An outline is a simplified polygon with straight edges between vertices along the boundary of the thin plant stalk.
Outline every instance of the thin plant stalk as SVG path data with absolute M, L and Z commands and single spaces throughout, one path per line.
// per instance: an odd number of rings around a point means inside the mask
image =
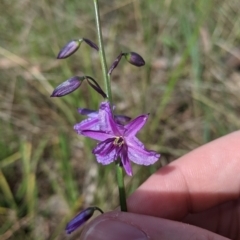
M 111 86 L 110 77 L 107 73 L 107 68 L 106 59 L 103 42 L 101 24 L 100 20 L 99 7 L 98 0 L 93 0 L 94 4 L 95 15 L 97 31 L 99 46 L 99 52 L 102 69 L 104 81 L 105 86 L 108 97 L 108 99 L 112 106 L 112 99 Z
M 102 69 L 105 87 L 108 98 L 109 103 L 112 105 L 112 96 L 111 87 L 110 76 L 107 72 L 107 68 L 106 59 L 103 42 L 101 24 L 100 20 L 99 7 L 98 0 L 93 0 L 94 4 L 95 15 L 97 31 L 99 46 L 99 52 Z M 116 161 L 116 167 L 117 181 L 119 192 L 119 196 L 121 211 L 127 211 L 127 207 L 125 190 L 124 181 L 123 169 L 122 166 L 120 166 L 118 161 Z
M 118 183 L 119 196 L 121 211 L 127 212 L 127 206 L 126 199 L 125 188 L 123 174 L 123 167 L 119 165 L 120 161 L 120 158 L 117 164 L 116 162 L 117 183 Z

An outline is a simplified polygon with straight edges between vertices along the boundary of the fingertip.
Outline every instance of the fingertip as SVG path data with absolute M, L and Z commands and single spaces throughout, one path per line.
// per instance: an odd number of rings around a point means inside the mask
M 137 240 L 147 240 L 149 239 L 145 232 L 141 230 L 141 228 L 136 225 L 132 224 L 131 225 L 128 221 L 127 222 L 125 217 L 127 213 L 122 214 L 121 212 L 112 212 L 103 215 L 97 218 L 89 224 L 86 227 L 81 235 L 81 240 L 113 240 L 111 239 L 118 240 L 126 239 Z
M 143 215 L 131 213 L 121 212 L 111 212 L 101 216 L 97 218 L 88 225 L 83 232 L 80 239 L 83 240 L 121 240 L 125 239 L 138 240 L 159 240 L 157 239 L 166 240 L 175 239 L 179 240 L 192 239 L 192 240 L 197 239 L 206 240 L 210 239 L 215 240 L 222 240 L 227 239 L 216 234 L 200 228 L 187 224 L 159 218 Z

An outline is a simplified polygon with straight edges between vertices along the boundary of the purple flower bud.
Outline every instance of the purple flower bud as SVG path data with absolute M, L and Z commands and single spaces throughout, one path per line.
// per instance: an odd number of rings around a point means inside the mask
M 81 77 L 75 76 L 67 80 L 55 88 L 52 94 L 51 93 L 51 97 L 61 97 L 70 93 L 74 91 L 78 88 L 79 88 L 82 82 L 85 78 L 86 77 Z
M 76 52 L 80 46 L 82 41 L 84 40 L 82 39 L 78 39 L 80 40 L 72 40 L 65 45 L 60 51 L 58 54 L 57 59 L 62 59 L 66 58 L 70 56 Z
M 103 213 L 103 211 L 97 207 L 90 207 L 82 211 L 76 216 L 67 224 L 66 229 L 65 229 L 67 234 L 71 234 L 74 231 L 79 227 L 84 224 L 87 220 L 91 218 L 95 210 L 97 210 Z
M 99 51 L 99 49 L 97 45 L 90 40 L 85 38 L 81 39 L 91 47 L 98 51 Z
M 129 52 L 131 53 L 123 53 L 123 54 L 128 62 L 135 66 L 140 67 L 144 65 L 145 65 L 145 61 L 144 60 L 139 54 L 134 52 Z
M 115 59 L 110 68 L 108 72 L 109 75 L 111 75 L 112 71 L 116 68 L 122 57 L 123 53 L 120 53 L 116 59 Z

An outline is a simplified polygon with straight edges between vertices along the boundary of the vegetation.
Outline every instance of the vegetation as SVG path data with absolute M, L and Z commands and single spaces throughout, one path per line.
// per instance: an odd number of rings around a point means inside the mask
M 82 44 L 80 50 L 68 59 L 56 60 L 57 52 L 71 39 L 86 37 L 97 43 L 92 1 L 56 1 L 2 0 L 0 4 L 0 66 L 1 72 L 0 95 L 0 235 L 2 240 L 25 239 L 66 239 L 64 230 L 66 222 L 81 209 L 95 204 L 105 211 L 115 208 L 118 204 L 118 193 L 114 165 L 103 167 L 97 164 L 91 150 L 96 142 L 77 136 L 72 126 L 83 118 L 77 112 L 78 107 L 97 109 L 103 98 L 83 83 L 81 88 L 70 95 L 58 99 L 49 97 L 55 87 L 72 76 L 86 74 L 92 76 L 103 86 L 103 81 L 97 52 Z M 150 113 L 149 121 L 139 137 L 149 148 L 161 153 L 161 160 L 153 167 L 133 166 L 134 177 L 126 177 L 127 193 L 131 193 L 151 174 L 157 169 L 187 152 L 203 144 L 235 130 L 239 129 L 240 75 L 238 71 L 240 65 L 239 42 L 240 4 L 238 0 L 227 1 L 219 0 L 156 0 L 146 1 L 142 0 L 106 1 L 100 0 L 103 29 L 108 65 L 117 57 L 120 52 L 135 51 L 142 55 L 146 63 L 145 67 L 137 68 L 122 61 L 114 71 L 112 77 L 112 84 L 116 112 L 133 117 L 143 113 Z M 72 235 L 69 239 L 77 239 L 79 232 Z

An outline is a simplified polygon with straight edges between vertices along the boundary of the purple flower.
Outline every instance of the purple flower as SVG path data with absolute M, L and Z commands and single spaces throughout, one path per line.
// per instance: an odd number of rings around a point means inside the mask
M 125 125 L 119 124 L 113 116 L 109 102 L 102 102 L 99 109 L 98 114 L 91 115 L 87 120 L 89 122 L 81 122 L 79 126 L 75 125 L 75 129 L 77 133 L 94 139 L 100 141 L 96 147 L 93 151 L 96 157 L 98 162 L 104 165 L 109 164 L 121 157 L 121 163 L 125 170 L 128 175 L 132 176 L 132 170 L 130 160 L 136 164 L 145 165 L 150 165 L 155 163 L 159 159 L 160 155 L 154 151 L 150 151 L 145 148 L 142 142 L 135 136 L 139 130 L 143 127 L 146 122 L 148 118 L 148 114 L 139 116 L 127 124 Z M 94 121 L 96 123 L 96 127 L 92 126 Z

